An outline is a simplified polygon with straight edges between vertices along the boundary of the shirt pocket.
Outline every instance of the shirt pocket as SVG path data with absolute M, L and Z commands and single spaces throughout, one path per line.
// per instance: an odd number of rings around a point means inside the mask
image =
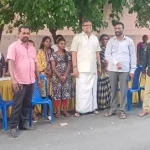
M 127 42 L 123 42 L 120 46 L 119 54 L 120 53 L 121 53 L 125 55 L 129 55 L 129 44 Z
M 92 47 L 92 51 L 96 52 L 98 49 L 98 44 L 99 44 L 97 40 L 92 39 L 90 43 Z
M 112 45 L 111 53 L 114 54 L 118 53 L 119 49 L 119 46 L 115 44 Z

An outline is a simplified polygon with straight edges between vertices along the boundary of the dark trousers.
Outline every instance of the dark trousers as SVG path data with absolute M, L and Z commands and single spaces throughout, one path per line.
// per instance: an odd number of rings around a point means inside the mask
M 22 127 L 23 127 L 23 126 L 28 120 L 29 111 L 31 103 L 33 91 L 33 84 L 28 84 L 30 85 L 21 85 L 19 86 L 19 90 L 14 92 L 14 105 L 12 107 L 12 112 L 10 118 L 10 129 L 13 129 L 19 127 L 17 126 Z

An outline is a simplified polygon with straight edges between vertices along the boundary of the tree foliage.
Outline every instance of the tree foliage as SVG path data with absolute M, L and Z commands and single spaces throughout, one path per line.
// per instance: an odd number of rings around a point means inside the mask
M 138 14 L 137 15 L 135 23 L 136 27 L 145 27 L 150 29 L 150 0 L 130 0 L 129 3 L 130 1 L 130 5 L 129 12 L 130 14 L 134 13 Z
M 75 4 L 77 20 L 76 19 L 76 24 L 72 27 L 74 31 L 80 31 L 81 29 L 82 21 L 84 20 L 88 20 L 92 21 L 93 25 L 93 29 L 94 31 L 98 30 L 102 27 L 106 27 L 107 25 L 107 24 L 104 20 L 104 16 L 103 9 L 106 4 L 107 4 L 107 0 L 73 0 L 74 4 Z
M 60 0 L 62 1 L 56 0 L 33 0 L 35 1 L 28 0 L 24 1 L 20 0 L 14 0 L 14 3 L 13 8 L 15 11 L 20 17 L 20 18 L 16 23 L 15 25 L 17 26 L 20 24 L 26 24 L 30 26 L 32 30 L 32 31 L 36 31 L 36 32 L 45 27 L 48 27 L 53 36 L 54 40 L 55 39 L 56 33 L 57 30 L 62 29 L 66 26 L 68 28 L 73 26 L 76 22 L 75 23 L 76 17 L 76 12 L 73 1 L 71 0 Z
M 1 40 L 2 33 L 3 31 L 4 25 L 9 23 L 13 21 L 14 19 L 14 15 L 15 17 L 14 12 L 12 8 L 9 4 L 10 4 L 9 1 L 10 0 L 0 0 L 0 42 Z
M 129 13 L 137 13 L 137 19 L 135 23 L 137 27 L 145 27 L 149 28 L 150 24 L 150 0 L 31 0 L 24 0 L 26 1 L 20 0 L 0 0 L 0 27 L 2 27 L 6 24 L 13 21 L 14 27 L 18 27 L 22 24 L 26 24 L 30 26 L 32 30 L 37 32 L 41 29 L 47 27 L 52 34 L 52 35 L 55 40 L 56 32 L 57 30 L 61 30 L 65 27 L 72 28 L 75 33 L 81 31 L 81 25 L 83 20 L 91 20 L 93 24 L 93 30 L 96 31 L 103 27 L 107 27 L 107 23 L 104 19 L 103 7 L 109 4 L 112 6 L 112 10 L 110 14 L 109 14 L 111 19 L 113 23 L 120 19 L 124 8 L 128 8 Z

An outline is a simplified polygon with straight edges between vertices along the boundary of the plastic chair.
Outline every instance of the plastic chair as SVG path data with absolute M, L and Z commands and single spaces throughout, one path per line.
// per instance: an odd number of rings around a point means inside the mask
M 3 127 L 4 131 L 8 130 L 7 117 L 7 111 L 9 107 L 13 105 L 13 101 L 5 101 L 3 100 L 1 94 L 0 97 L 0 109 L 2 113 L 2 119 Z
M 145 90 L 145 86 L 143 86 L 139 88 L 141 89 L 139 90 Z
M 133 93 L 137 92 L 138 94 L 138 107 L 141 108 L 142 106 L 141 98 L 139 97 L 141 97 L 140 94 L 140 79 L 142 70 L 142 66 L 138 66 L 135 71 L 134 76 L 132 83 L 131 89 L 130 87 L 127 91 L 127 109 L 129 112 L 132 108 L 132 93 Z
M 144 91 L 145 90 L 145 86 L 141 86 L 140 89 L 140 95 L 142 90 Z M 141 97 L 140 98 L 141 100 Z
M 45 84 L 46 97 L 44 98 L 42 98 L 41 93 L 41 91 L 39 87 L 38 86 L 37 79 L 34 84 L 34 89 L 33 94 L 32 101 L 30 109 L 29 120 L 29 125 L 32 126 L 32 110 L 33 106 L 38 105 L 40 104 L 44 106 L 43 109 L 44 107 L 44 117 L 46 120 L 47 116 L 47 109 L 46 105 L 47 103 L 50 109 L 50 114 L 51 116 L 50 123 L 53 123 L 54 121 L 53 111 L 52 102 L 50 98 L 49 100 L 48 93 L 48 81 L 46 77 L 47 76 L 41 75 L 40 74 L 40 79 L 43 80 L 44 80 Z

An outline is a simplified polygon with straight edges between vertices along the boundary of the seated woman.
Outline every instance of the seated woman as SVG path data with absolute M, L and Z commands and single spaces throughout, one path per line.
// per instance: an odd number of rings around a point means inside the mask
M 2 53 L 0 53 L 0 77 L 5 77 L 6 75 L 6 64 L 5 59 Z

